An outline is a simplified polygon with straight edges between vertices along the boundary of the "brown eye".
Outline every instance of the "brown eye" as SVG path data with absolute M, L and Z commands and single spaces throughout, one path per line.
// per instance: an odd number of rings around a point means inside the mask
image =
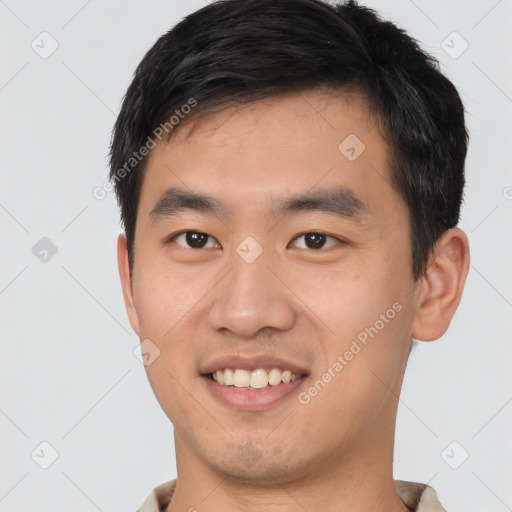
M 207 247 L 215 247 L 218 243 L 214 238 L 209 235 L 205 233 L 192 231 L 186 231 L 188 232 L 183 232 L 176 235 L 171 238 L 170 241 L 175 241 L 179 245 L 186 248 L 197 249 L 201 249 Z M 209 238 L 210 240 L 217 242 L 212 245 L 208 245 Z
M 295 240 L 304 239 L 304 243 L 299 248 L 318 250 L 319 249 L 326 248 L 337 245 L 337 244 L 342 242 L 334 237 L 322 233 L 314 232 L 308 232 L 310 233 L 305 233 L 295 238 Z

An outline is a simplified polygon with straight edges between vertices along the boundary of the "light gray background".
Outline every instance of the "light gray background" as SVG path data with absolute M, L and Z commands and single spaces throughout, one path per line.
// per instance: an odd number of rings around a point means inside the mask
M 3 52 L 0 78 L 1 135 L 0 250 L 0 317 L 2 336 L 0 416 L 1 442 L 0 511 L 95 511 L 135 510 L 153 487 L 176 476 L 171 425 L 152 394 L 142 365 L 132 353 L 138 342 L 125 313 L 116 265 L 116 237 L 120 230 L 116 203 L 111 192 L 101 201 L 94 198 L 91 191 L 105 182 L 111 128 L 136 65 L 155 40 L 186 14 L 205 4 L 204 0 L 153 0 L 144 2 L 75 0 L 65 2 L 0 0 L 0 34 Z M 438 341 L 420 344 L 411 355 L 399 407 L 394 478 L 430 483 L 449 512 L 503 511 L 512 509 L 511 443 L 512 411 L 511 369 L 512 255 L 512 179 L 509 154 L 512 132 L 511 0 L 453 1 L 364 1 L 405 28 L 442 62 L 442 68 L 458 87 L 466 107 L 471 143 L 467 163 L 467 189 L 461 224 L 471 242 L 471 267 L 462 301 L 447 334 Z M 39 260 L 31 249 L 43 237 L 48 237 L 59 251 L 45 262 Z M 45 60 L 31 48 L 32 40 L 40 52 L 50 50 L 52 42 L 42 31 L 47 31 L 60 46 Z M 47 470 L 39 466 L 52 462 L 52 447 L 59 456 Z M 460 56 L 464 41 L 452 32 L 457 31 L 470 45 Z M 451 469 L 462 461 L 466 450 L 470 457 L 457 469 Z

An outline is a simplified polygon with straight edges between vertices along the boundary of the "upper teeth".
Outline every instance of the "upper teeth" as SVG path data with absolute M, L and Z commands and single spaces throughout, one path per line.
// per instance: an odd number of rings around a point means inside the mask
M 258 389 L 263 388 L 269 385 L 277 385 L 282 382 L 287 383 L 301 378 L 301 374 L 296 374 L 288 370 L 281 370 L 273 367 L 269 372 L 262 368 L 255 369 L 252 372 L 244 369 L 231 369 L 227 368 L 212 372 L 212 376 L 214 380 L 223 385 L 239 387 L 249 387 Z

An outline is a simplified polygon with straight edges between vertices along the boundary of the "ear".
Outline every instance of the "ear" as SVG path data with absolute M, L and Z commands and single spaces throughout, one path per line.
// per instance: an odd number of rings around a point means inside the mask
M 464 232 L 457 227 L 446 231 L 437 242 L 436 247 L 427 270 L 418 289 L 415 318 L 413 322 L 411 336 L 421 341 L 431 341 L 440 338 L 448 328 L 461 299 L 470 263 L 468 238 Z
M 130 270 L 129 264 L 127 240 L 124 232 L 119 234 L 117 242 L 117 251 L 118 267 L 126 310 L 129 318 L 130 323 L 135 332 L 140 336 L 139 321 L 133 298 L 133 289 L 132 276 Z

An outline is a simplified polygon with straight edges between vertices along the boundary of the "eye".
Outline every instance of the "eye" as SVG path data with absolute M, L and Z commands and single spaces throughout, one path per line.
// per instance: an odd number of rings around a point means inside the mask
M 172 236 L 168 239 L 168 243 L 175 241 L 181 247 L 193 249 L 214 248 L 220 246 L 219 242 L 213 237 L 204 232 L 194 231 L 185 231 Z M 302 249 L 311 249 L 315 250 L 324 249 L 344 243 L 343 241 L 335 237 L 318 232 L 310 232 L 297 236 L 294 240 L 305 240 L 300 244 L 295 245 Z
M 192 231 L 187 231 L 185 232 L 179 233 L 169 238 L 168 242 L 175 241 L 179 245 L 185 248 L 199 249 L 211 247 L 215 247 L 220 245 L 214 238 L 207 234 L 202 232 Z M 217 243 L 212 245 L 208 245 L 208 238 Z
M 294 240 L 304 239 L 304 243 L 298 248 L 310 249 L 314 249 L 316 250 L 324 248 L 328 248 L 336 245 L 339 243 L 343 244 L 344 242 L 332 236 L 317 232 L 309 232 L 298 236 Z

